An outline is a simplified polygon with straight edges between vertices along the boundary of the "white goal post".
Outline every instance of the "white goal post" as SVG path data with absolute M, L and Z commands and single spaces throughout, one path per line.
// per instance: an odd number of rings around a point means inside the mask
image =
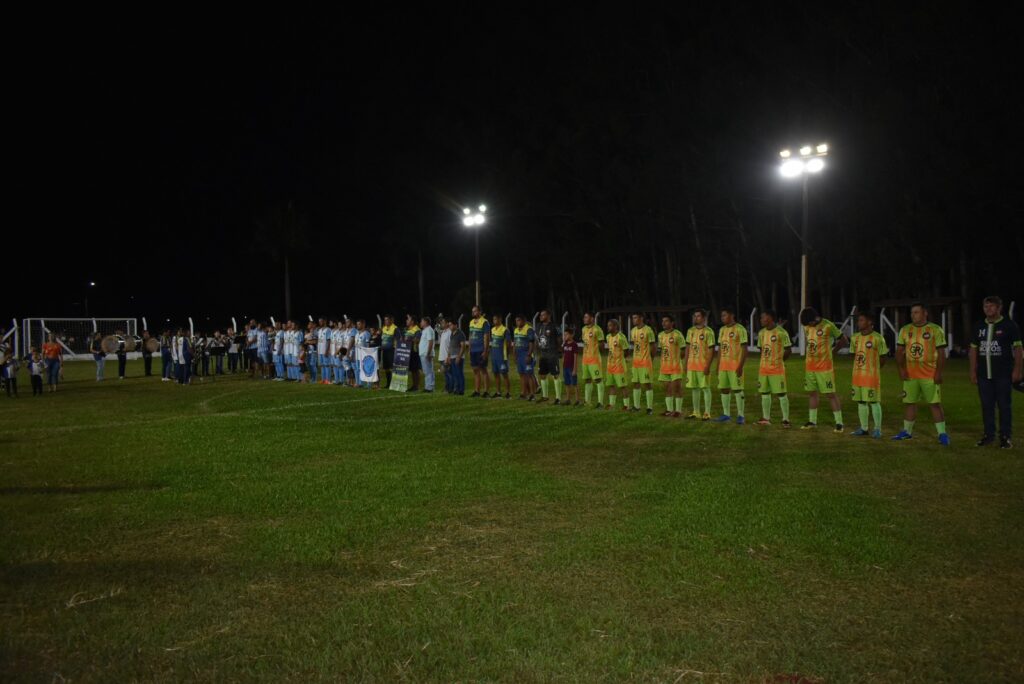
M 43 343 L 47 341 L 47 335 L 53 333 L 58 343 L 63 347 L 65 360 L 90 359 L 89 350 L 90 341 L 97 332 L 104 336 L 114 334 L 120 330 L 125 336 L 139 337 L 137 319 L 129 317 L 115 318 L 45 318 L 38 317 L 22 319 L 22 348 L 27 351 L 33 348 L 41 350 Z M 140 352 L 131 352 L 129 358 L 140 356 Z

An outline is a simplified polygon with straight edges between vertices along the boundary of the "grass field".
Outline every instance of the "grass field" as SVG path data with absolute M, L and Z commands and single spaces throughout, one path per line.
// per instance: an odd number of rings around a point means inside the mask
M 91 381 L 92 363 L 68 364 L 68 381 L 57 394 L 32 399 L 24 374 L 19 401 L 0 398 L 0 571 L 2 679 L 29 681 L 236 680 L 341 681 L 799 681 L 983 682 L 1024 680 L 1024 450 L 974 449 L 980 426 L 976 395 L 962 361 L 952 361 L 944 391 L 953 446 L 942 450 L 924 411 L 915 442 L 902 443 L 752 426 L 716 425 L 511 401 L 400 394 L 227 378 L 186 389 L 152 379 Z M 886 436 L 901 426 L 894 370 L 886 370 Z M 794 392 L 793 422 L 806 420 L 806 400 Z M 794 360 L 789 381 L 799 387 L 803 372 Z M 751 392 L 747 415 L 758 417 L 759 403 Z M 1024 428 L 1024 401 L 1017 401 L 1015 419 Z M 854 428 L 856 410 L 845 404 L 846 423 Z

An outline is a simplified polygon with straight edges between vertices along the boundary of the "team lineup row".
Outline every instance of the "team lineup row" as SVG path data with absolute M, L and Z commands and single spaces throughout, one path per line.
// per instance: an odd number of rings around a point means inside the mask
M 464 360 L 468 355 L 473 375 L 473 397 L 511 397 L 510 365 L 514 361 L 521 380 L 521 400 L 590 405 L 596 393 L 596 408 L 630 411 L 654 413 L 653 382 L 665 384 L 665 417 L 683 417 L 684 384 L 693 397 L 688 419 L 745 424 L 745 369 L 749 342 L 747 330 L 727 307 L 721 311 L 721 326 L 715 332 L 702 309 L 693 313 L 691 327 L 683 334 L 670 314 L 661 318 L 657 335 L 641 314 L 633 314 L 628 339 L 616 319 L 609 320 L 605 332 L 588 312 L 579 330 L 557 326 L 548 311 L 542 311 L 536 329 L 521 315 L 510 329 L 497 314 L 489 320 L 474 306 L 466 336 L 454 321 L 435 330 L 430 319 L 408 317 L 402 329 L 388 316 L 379 330 L 361 321 L 335 324 L 311 322 L 304 332 L 293 321 L 266 329 L 252 322 L 246 333 L 246 346 L 254 361 L 254 373 L 266 375 L 274 365 L 279 378 L 298 380 L 307 375 L 320 383 L 355 384 L 351 358 L 354 347 L 381 347 L 381 365 L 390 384 L 396 346 L 405 345 L 413 350 L 409 357 L 410 391 L 417 391 L 420 372 L 424 377 L 424 391 L 433 391 L 433 367 L 436 360 L 444 367 L 446 392 L 464 394 Z M 809 414 L 801 429 L 816 429 L 821 398 L 828 400 L 837 433 L 845 432 L 841 404 L 836 388 L 833 353 L 849 344 L 853 356 L 852 395 L 858 408 L 859 426 L 851 435 L 881 437 L 881 371 L 889 351 L 883 336 L 875 330 L 873 317 L 865 312 L 857 318 L 858 331 L 848 339 L 835 324 L 807 308 L 801 318 L 806 338 L 804 389 L 809 396 Z M 904 427 L 893 439 L 912 439 L 918 402 L 929 404 L 940 444 L 950 444 L 940 400 L 946 341 L 942 328 L 929 322 L 926 307 L 913 307 L 910 322 L 899 331 L 895 358 L 904 393 Z M 761 314 L 757 343 L 760 353 L 756 381 L 762 409 L 758 425 L 770 426 L 773 400 L 778 400 L 783 428 L 791 427 L 785 362 L 793 351 L 790 336 L 770 311 Z M 712 417 L 712 374 L 714 369 L 723 412 Z M 657 376 L 654 367 L 655 353 L 659 360 Z M 183 342 L 176 337 L 172 349 Z

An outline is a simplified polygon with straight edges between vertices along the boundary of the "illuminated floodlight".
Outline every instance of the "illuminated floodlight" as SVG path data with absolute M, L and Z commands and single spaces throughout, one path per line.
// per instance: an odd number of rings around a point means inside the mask
M 467 207 L 463 209 L 463 211 L 464 215 L 468 215 L 471 213 L 471 209 Z
M 483 204 L 479 205 L 479 211 L 482 213 L 486 213 L 487 209 L 487 206 Z
M 791 157 L 791 152 L 789 149 L 785 149 L 780 151 L 780 157 L 784 159 L 787 159 Z
M 463 222 L 464 226 L 468 227 L 472 227 L 474 224 L 474 217 L 469 215 L 468 215 L 464 217 Z
M 806 171 L 810 173 L 815 173 L 819 172 L 824 168 L 825 164 L 823 159 L 817 157 L 808 161 L 805 166 Z
M 473 217 L 475 225 L 483 225 L 485 222 L 485 216 L 482 214 L 478 214 Z
M 804 145 L 806 146 L 801 147 L 799 151 L 802 156 L 809 156 L 812 152 L 812 147 L 808 145 Z
M 783 177 L 795 177 L 801 175 L 804 170 L 804 164 L 802 161 L 795 159 L 789 159 L 780 166 L 780 172 Z
M 828 145 L 823 143 L 816 146 L 816 152 L 822 155 L 827 154 L 828 150 Z

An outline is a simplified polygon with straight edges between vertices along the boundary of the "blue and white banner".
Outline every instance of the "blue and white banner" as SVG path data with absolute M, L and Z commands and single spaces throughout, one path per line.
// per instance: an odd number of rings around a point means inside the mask
M 356 348 L 356 357 L 358 369 L 358 382 L 376 383 L 378 380 L 378 348 L 372 347 L 363 347 L 361 346 Z

